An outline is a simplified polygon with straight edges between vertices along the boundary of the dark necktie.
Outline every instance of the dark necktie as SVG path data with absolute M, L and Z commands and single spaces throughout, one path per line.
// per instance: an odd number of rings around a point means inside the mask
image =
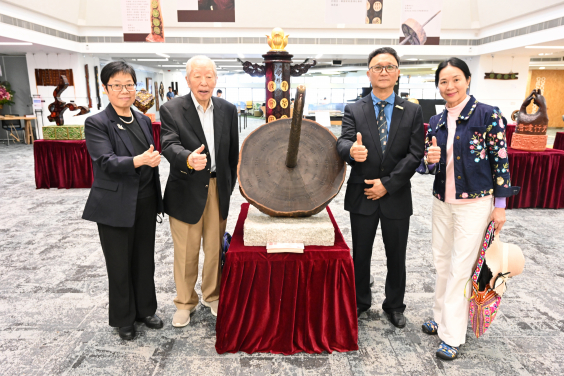
M 379 137 L 381 144 L 383 154 L 386 148 L 388 133 L 387 121 L 385 116 L 384 109 L 387 103 L 386 101 L 381 101 L 377 104 L 380 108 L 377 121 Z

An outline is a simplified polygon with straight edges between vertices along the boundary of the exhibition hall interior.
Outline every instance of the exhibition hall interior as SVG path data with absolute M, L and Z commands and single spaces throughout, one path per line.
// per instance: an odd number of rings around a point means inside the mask
M 0 375 L 564 375 L 564 1 L 484 0 L 0 0 Z

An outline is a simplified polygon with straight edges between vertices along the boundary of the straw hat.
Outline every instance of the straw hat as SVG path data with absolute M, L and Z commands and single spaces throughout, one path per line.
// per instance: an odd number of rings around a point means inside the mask
M 502 296 L 506 289 L 506 285 L 507 279 L 513 277 L 522 273 L 525 261 L 523 253 L 520 247 L 514 244 L 504 243 L 497 236 L 487 250 L 485 256 L 487 265 L 492 273 L 493 277 L 490 281 L 490 286 L 495 290 L 498 295 Z

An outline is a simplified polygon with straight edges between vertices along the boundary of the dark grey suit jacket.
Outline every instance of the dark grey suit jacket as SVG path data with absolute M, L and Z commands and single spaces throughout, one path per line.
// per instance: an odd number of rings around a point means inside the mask
M 82 217 L 84 219 L 116 227 L 132 227 L 135 221 L 135 217 L 140 175 L 136 171 L 132 159 L 136 155 L 127 131 L 118 127 L 121 121 L 110 103 L 105 110 L 86 119 L 85 126 L 85 136 L 87 148 L 92 161 L 94 180 Z M 154 144 L 150 119 L 137 111 L 130 110 L 140 126 L 149 144 Z M 158 213 L 163 213 L 163 206 L 158 167 L 153 168 Z
M 164 209 L 167 214 L 186 223 L 195 224 L 200 220 L 206 204 L 210 177 L 211 160 L 209 156 L 209 150 L 202 125 L 195 106 L 190 94 L 178 97 L 160 106 L 162 153 L 170 163 L 170 172 L 164 194 Z M 235 185 L 239 148 L 237 108 L 232 104 L 220 98 L 212 97 L 213 105 L 215 158 L 220 211 L 223 219 L 227 219 L 231 195 Z M 199 148 L 202 144 L 206 146 L 204 150 L 208 157 L 206 168 L 200 171 L 191 170 L 187 166 L 187 157 L 195 150 Z
M 396 95 L 385 155 L 383 155 L 377 127 L 377 121 L 371 96 L 369 95 L 362 99 L 345 107 L 345 113 L 343 118 L 342 133 L 337 142 L 337 148 L 341 157 L 352 166 L 345 197 L 345 210 L 356 214 L 372 215 L 380 206 L 383 216 L 392 219 L 400 219 L 413 215 L 410 180 L 419 165 L 424 153 L 424 129 L 421 106 L 402 99 Z M 368 149 L 367 161 L 360 163 L 350 160 L 350 149 L 357 137 L 356 132 L 361 132 L 363 145 Z M 380 179 L 388 193 L 378 200 L 369 200 L 364 193 L 364 189 L 372 186 L 364 183 L 364 180 Z

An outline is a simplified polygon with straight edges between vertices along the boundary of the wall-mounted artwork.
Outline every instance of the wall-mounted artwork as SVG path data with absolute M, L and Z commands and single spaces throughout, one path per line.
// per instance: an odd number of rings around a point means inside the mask
M 177 0 L 177 18 L 178 22 L 235 22 L 235 0 Z
M 97 106 L 97 109 L 100 110 L 101 108 L 101 104 L 100 91 L 98 77 L 98 66 L 94 66 L 95 82 Z
M 88 64 L 85 64 L 85 71 L 86 87 L 87 91 L 88 107 L 91 108 L 92 108 L 92 102 L 90 90 L 89 81 L 89 75 Z
M 72 69 L 60 69 L 62 70 L 54 69 L 35 69 L 36 86 L 59 86 L 59 80 L 61 75 L 65 75 L 68 82 L 68 86 L 74 86 L 74 82 L 73 73 Z

